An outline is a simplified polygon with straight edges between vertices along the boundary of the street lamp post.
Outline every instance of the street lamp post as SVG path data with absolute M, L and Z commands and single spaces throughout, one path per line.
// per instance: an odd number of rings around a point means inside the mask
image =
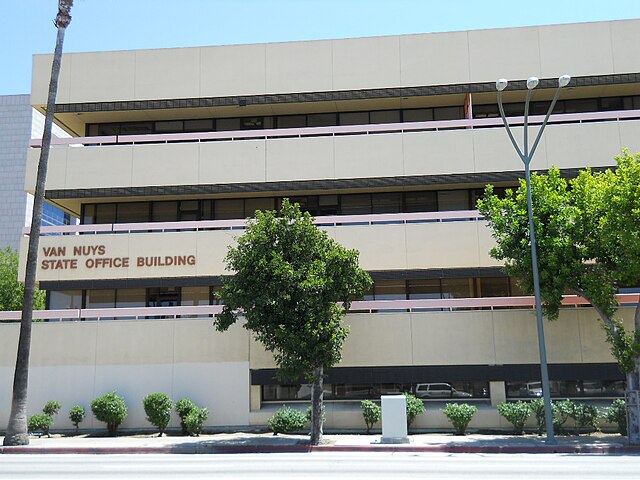
M 572 78 L 568 75 L 562 75 L 558 80 L 558 86 L 546 115 L 533 144 L 529 150 L 528 125 L 529 108 L 532 91 L 538 85 L 539 81 L 537 77 L 531 77 L 526 81 L 527 93 L 524 112 L 523 133 L 523 151 L 518 145 L 514 137 L 505 115 L 502 99 L 502 93 L 508 84 L 508 80 L 500 78 L 496 82 L 496 88 L 498 92 L 498 103 L 501 116 L 509 138 L 525 167 L 525 176 L 527 191 L 527 198 L 533 277 L 537 323 L 539 349 L 542 383 L 542 388 L 545 410 L 545 419 L 548 444 L 557 444 L 554 435 L 546 351 L 544 335 L 544 328 L 541 303 L 537 251 L 533 215 L 531 186 L 530 181 L 530 164 L 547 123 L 559 97 L 561 89 L 567 85 Z

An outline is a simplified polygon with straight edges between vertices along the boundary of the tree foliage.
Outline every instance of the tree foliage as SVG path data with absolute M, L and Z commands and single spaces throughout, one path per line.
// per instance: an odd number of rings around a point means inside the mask
M 348 334 L 348 327 L 341 321 L 353 300 L 361 297 L 371 284 L 370 276 L 358 266 L 358 251 L 346 249 L 313 224 L 313 219 L 308 212 L 302 213 L 298 206 L 284 199 L 279 216 L 275 211 L 257 211 L 254 219 L 249 220 L 246 230 L 237 240 L 237 246 L 229 247 L 226 259 L 226 268 L 236 274 L 225 279 L 222 291 L 219 296 L 224 305 L 223 311 L 217 315 L 214 324 L 219 331 L 226 331 L 242 314 L 245 326 L 274 356 L 281 379 L 296 379 L 303 375 L 313 381 L 312 401 L 314 412 L 312 426 L 312 443 L 319 442 L 321 435 L 322 371 L 340 362 L 343 343 Z
M 614 318 L 618 306 L 615 295 L 619 288 L 640 283 L 640 154 L 630 155 L 625 151 L 617 158 L 617 168 L 598 173 L 585 169 L 574 179 L 567 181 L 554 166 L 546 175 L 533 174 L 531 183 L 539 262 L 541 295 L 545 314 L 549 319 L 557 319 L 563 296 L 568 290 L 589 300 L 603 320 L 613 354 L 626 373 L 634 371 L 640 352 L 640 332 L 627 333 L 621 321 Z M 478 202 L 479 209 L 487 220 L 497 244 L 491 251 L 492 257 L 504 261 L 508 274 L 522 279 L 521 285 L 526 293 L 533 293 L 533 288 L 526 197 L 526 184 L 522 181 L 516 191 L 508 190 L 504 199 L 494 195 L 492 186 L 487 186 L 485 198 Z
M 0 250 L 0 310 L 5 311 L 13 311 L 22 310 L 24 294 L 24 284 L 18 281 L 18 270 L 19 258 L 17 252 L 13 251 L 10 246 Z M 34 296 L 34 309 L 41 310 L 45 308 L 45 292 L 36 288 Z

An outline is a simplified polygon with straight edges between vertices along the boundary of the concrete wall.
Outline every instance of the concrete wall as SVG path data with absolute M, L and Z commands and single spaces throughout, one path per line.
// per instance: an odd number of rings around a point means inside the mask
M 120 100 L 137 100 L 359 89 L 493 81 L 498 77 L 523 78 L 527 76 L 556 77 L 562 74 L 582 75 L 636 72 L 640 54 L 635 46 L 640 20 L 604 22 L 366 38 L 246 45 L 64 54 L 58 96 L 59 103 L 93 102 Z M 36 55 L 34 59 L 32 93 L 34 106 L 45 104 L 52 55 Z
M 56 419 L 56 428 L 72 428 L 66 414 L 71 406 L 79 403 L 89 410 L 91 400 L 104 393 L 115 390 L 126 398 L 130 412 L 122 428 L 149 428 L 141 403 L 144 396 L 154 392 L 165 392 L 175 400 L 186 395 L 212 412 L 206 426 L 245 426 L 251 424 L 264 425 L 273 408 L 269 405 L 260 409 L 259 388 L 250 388 L 249 369 L 274 367 L 271 356 L 238 324 L 225 333 L 215 332 L 210 318 L 198 319 L 42 323 L 34 323 L 30 375 L 29 414 L 37 413 L 47 401 L 55 399 L 63 404 L 63 411 Z M 351 327 L 351 333 L 344 345 L 342 366 L 375 366 L 538 363 L 534 311 L 505 310 L 501 311 L 477 311 L 410 313 L 350 314 L 346 320 Z M 564 309 L 559 321 L 546 324 L 549 363 L 584 363 L 613 361 L 593 309 Z M 2 323 L 0 327 L 0 429 L 8 420 L 19 324 Z M 338 403 L 328 406 L 328 428 L 362 428 L 360 409 Z M 506 426 L 495 411 L 486 407 L 471 426 Z M 417 427 L 446 427 L 448 422 L 436 414 L 418 420 Z M 104 427 L 89 414 L 83 428 L 100 428 Z M 628 325 L 632 326 L 633 308 L 620 310 Z M 175 415 L 170 426 L 178 426 L 178 421 Z

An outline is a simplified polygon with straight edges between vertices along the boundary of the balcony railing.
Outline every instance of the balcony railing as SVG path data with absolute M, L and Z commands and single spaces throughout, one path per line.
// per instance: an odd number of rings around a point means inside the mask
M 499 297 L 444 299 L 394 300 L 356 301 L 352 303 L 351 312 L 356 313 L 376 313 L 394 311 L 416 312 L 433 311 L 450 311 L 476 309 L 493 310 L 506 308 L 533 309 L 535 305 L 535 299 L 531 296 L 522 296 L 518 297 Z M 44 310 L 33 311 L 33 319 L 52 321 L 117 319 L 172 318 L 214 315 L 222 310 L 222 305 L 202 305 L 198 306 L 116 308 L 84 309 Z M 620 306 L 634 306 L 640 303 L 640 293 L 615 295 Z M 580 307 L 589 306 L 588 302 L 579 296 L 565 296 L 562 303 L 566 307 Z M 0 322 L 10 322 L 20 320 L 21 316 L 21 311 L 6 311 L 0 313 Z
M 322 136 L 363 135 L 382 133 L 397 133 L 459 129 L 503 127 L 501 118 L 487 118 L 485 119 L 468 119 L 436 121 L 375 124 L 297 128 L 200 132 L 133 135 L 115 135 L 88 137 L 52 138 L 52 145 L 57 146 L 103 145 L 190 142 L 225 141 L 235 141 L 251 139 L 264 139 L 294 137 L 296 138 Z M 640 110 L 620 110 L 614 111 L 551 115 L 548 123 L 577 123 L 603 121 L 617 121 L 635 119 L 640 119 Z M 529 116 L 529 125 L 543 124 L 545 115 Z M 509 124 L 518 126 L 524 124 L 524 117 L 510 117 Z M 36 148 L 41 147 L 42 139 L 31 139 L 30 146 Z
M 69 235 L 86 234 L 152 232 L 181 231 L 231 230 L 245 229 L 246 225 L 246 219 L 234 219 L 230 220 L 219 220 L 168 222 L 123 223 L 105 224 L 61 225 L 41 227 L 41 233 L 50 235 L 54 234 Z M 472 221 L 482 220 L 483 216 L 476 210 L 459 210 L 452 211 L 356 215 L 341 215 L 317 217 L 313 223 L 319 226 L 340 226 L 402 224 L 435 222 Z M 22 229 L 24 235 L 29 235 L 30 227 L 26 227 Z

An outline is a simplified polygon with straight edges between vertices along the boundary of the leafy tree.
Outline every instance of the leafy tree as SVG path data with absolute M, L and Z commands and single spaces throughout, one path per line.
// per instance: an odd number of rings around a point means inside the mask
M 116 436 L 118 427 L 124 420 L 128 413 L 128 409 L 125 400 L 114 392 L 110 392 L 92 401 L 91 405 L 91 409 L 96 419 L 107 424 L 108 433 L 112 436 Z
M 60 402 L 53 400 L 55 401 L 51 401 L 47 402 L 43 408 L 44 413 L 52 416 L 58 414 L 62 406 Z
M 198 408 L 196 404 L 192 400 L 188 398 L 182 398 L 177 401 L 175 405 L 175 409 L 178 414 L 180 418 L 181 429 L 181 433 L 183 436 L 188 434 L 187 425 L 186 427 L 185 420 L 186 418 L 192 410 Z
M 541 295 L 545 315 L 552 320 L 557 319 L 564 292 L 569 290 L 585 299 L 592 305 L 602 321 L 612 353 L 627 376 L 628 391 L 640 391 L 640 305 L 636 308 L 634 332 L 626 332 L 621 319 L 615 317 L 618 305 L 614 294 L 619 288 L 640 283 L 640 154 L 631 155 L 624 151 L 617 158 L 617 168 L 602 172 L 582 171 L 575 179 L 568 181 L 561 177 L 558 169 L 552 168 L 547 175 L 533 175 L 531 183 L 535 226 L 537 232 Z M 493 194 L 493 186 L 487 186 L 485 198 L 478 202 L 479 209 L 487 220 L 497 244 L 491 251 L 493 258 L 504 260 L 508 274 L 522 278 L 522 286 L 526 293 L 533 292 L 529 234 L 526 201 L 526 187 L 523 180 L 516 191 L 508 191 L 504 199 Z M 640 443 L 640 407 L 629 407 L 629 442 L 635 444 Z
M 512 424 L 514 428 L 514 435 L 523 435 L 526 422 L 530 416 L 532 411 L 531 405 L 526 402 L 519 401 L 517 402 L 508 402 L 502 403 L 497 406 L 498 410 L 498 413 Z
M 186 429 L 189 435 L 194 436 L 199 436 L 201 432 L 204 422 L 208 419 L 209 413 L 208 408 L 201 408 L 197 406 L 191 409 L 185 418 L 184 421 Z
M 477 411 L 477 407 L 464 403 L 447 403 L 442 411 L 452 424 L 456 435 L 465 435 L 468 425 Z
M 230 247 L 226 257 L 227 269 L 237 273 L 225 279 L 220 298 L 224 304 L 223 311 L 217 315 L 214 324 L 219 331 L 226 331 L 241 315 L 245 318 L 244 328 L 249 329 L 268 351 L 273 352 L 280 379 L 294 379 L 304 375 L 312 384 L 312 410 L 311 443 L 315 445 L 322 441 L 322 424 L 323 380 L 325 370 L 340 361 L 343 343 L 349 330 L 341 321 L 354 299 L 360 298 L 372 283 L 369 275 L 358 266 L 358 251 L 347 250 L 312 223 L 313 219 L 308 212 L 302 213 L 297 205 L 293 205 L 285 198 L 279 217 L 275 211 L 257 211 L 254 219 L 250 220 L 236 247 Z
M 5 311 L 11 311 L 22 310 L 24 294 L 24 284 L 18 281 L 18 270 L 19 258 L 18 254 L 9 247 L 0 250 L 0 310 Z M 41 310 L 45 308 L 45 292 L 36 288 L 34 292 L 34 309 Z
M 86 412 L 84 407 L 78 405 L 74 405 L 69 411 L 69 418 L 73 424 L 76 428 L 76 434 L 79 430 L 79 424 L 84 420 Z
M 423 414 L 426 410 L 423 400 L 418 398 L 412 394 L 405 392 L 403 393 L 406 398 L 406 405 L 407 425 L 408 429 L 417 416 Z
M 44 413 L 42 414 L 35 414 L 30 417 L 28 423 L 28 431 L 33 433 L 40 432 L 50 438 L 50 429 L 53 424 L 53 419 L 51 415 Z
M 362 411 L 366 426 L 366 433 L 369 434 L 374 424 L 381 420 L 381 406 L 377 404 L 370 400 L 362 400 L 361 405 Z
M 5 436 L 3 442 L 4 446 L 28 445 L 29 441 L 27 429 L 27 404 L 28 382 L 32 319 L 35 302 L 36 277 L 38 250 L 48 164 L 59 74 L 61 67 L 62 54 L 65 32 L 71 20 L 70 12 L 73 4 L 73 0 L 58 0 L 58 13 L 54 22 L 57 29 L 57 38 L 53 57 L 43 134 L 42 146 L 40 152 L 34 196 L 33 210 L 25 271 L 25 280 L 24 299 L 21 307 L 22 313 L 14 376 L 11 410 Z

